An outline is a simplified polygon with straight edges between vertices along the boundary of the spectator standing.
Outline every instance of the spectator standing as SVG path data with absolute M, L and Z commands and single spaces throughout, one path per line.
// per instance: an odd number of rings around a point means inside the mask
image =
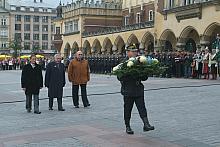
M 83 55 L 81 51 L 78 51 L 76 54 L 76 58 L 72 59 L 68 67 L 68 77 L 70 82 L 72 82 L 72 95 L 73 103 L 75 107 L 75 108 L 79 108 L 79 94 L 78 96 L 79 87 L 80 85 L 81 90 L 82 100 L 84 107 L 86 107 L 90 106 L 87 96 L 87 88 L 86 90 L 87 83 L 90 79 L 90 77 L 89 66 L 88 61 L 83 58 Z
M 38 114 L 42 113 L 39 110 L 39 94 L 40 90 L 43 86 L 43 80 L 41 67 L 37 64 L 36 63 L 36 55 L 31 55 L 30 59 L 30 63 L 25 65 L 22 70 L 21 79 L 21 86 L 24 91 L 25 91 L 26 99 L 26 109 L 28 113 L 31 112 L 32 108 L 32 95 L 34 99 L 34 113 Z
M 49 110 L 53 110 L 53 99 L 56 98 L 57 98 L 58 106 L 58 110 L 61 111 L 65 111 L 65 109 L 63 109 L 62 103 L 63 91 L 63 87 L 64 87 L 66 82 L 65 81 L 65 68 L 63 63 L 61 63 L 61 59 L 62 59 L 60 54 L 56 54 L 54 57 L 54 61 L 49 63 L 48 64 L 46 68 L 45 79 L 45 85 L 48 89 L 49 105 Z

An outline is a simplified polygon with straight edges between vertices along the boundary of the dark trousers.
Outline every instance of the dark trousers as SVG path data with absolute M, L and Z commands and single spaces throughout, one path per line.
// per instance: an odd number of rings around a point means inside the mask
M 79 85 L 72 85 L 72 97 L 74 106 L 79 106 L 79 97 L 78 93 L 79 89 Z M 82 100 L 84 107 L 88 106 L 89 102 L 87 97 L 86 84 L 80 84 L 81 92 Z
M 58 107 L 58 111 L 59 110 L 63 109 L 62 104 L 62 98 L 57 98 Z M 52 108 L 53 106 L 53 99 L 55 98 L 49 97 L 49 108 Z
M 131 114 L 133 106 L 134 102 L 135 103 L 138 110 L 139 114 L 142 119 L 145 117 L 147 117 L 147 111 L 145 106 L 144 97 L 124 97 L 124 116 L 125 124 L 126 126 L 130 126 L 130 122 Z
M 32 94 L 28 94 L 27 96 L 26 94 L 26 108 L 27 110 L 31 110 L 32 108 Z M 39 95 L 33 95 L 34 101 L 34 112 L 39 112 Z

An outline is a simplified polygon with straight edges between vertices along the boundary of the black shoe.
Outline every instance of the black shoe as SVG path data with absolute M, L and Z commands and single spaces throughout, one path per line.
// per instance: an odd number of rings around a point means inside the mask
M 91 105 L 89 104 L 88 104 L 83 107 L 89 107 Z
M 155 129 L 153 125 L 152 127 L 149 123 L 149 125 L 145 125 L 143 128 L 143 130 L 144 132 L 154 130 Z
M 49 110 L 53 110 L 53 108 L 49 108 Z
M 134 134 L 134 131 L 130 128 L 132 127 L 126 127 L 126 133 L 129 134 Z
M 75 106 L 75 108 L 79 108 L 79 106 Z
M 31 109 L 27 109 L 27 112 L 30 113 L 31 111 Z
M 61 108 L 63 109 L 58 109 L 58 111 L 65 111 L 65 109 Z
M 37 114 L 41 114 L 41 112 L 36 112 L 36 111 L 33 113 Z

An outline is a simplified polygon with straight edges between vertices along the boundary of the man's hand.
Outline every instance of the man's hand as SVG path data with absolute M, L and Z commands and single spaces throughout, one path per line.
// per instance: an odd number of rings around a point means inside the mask
M 23 91 L 26 91 L 26 88 L 22 88 Z

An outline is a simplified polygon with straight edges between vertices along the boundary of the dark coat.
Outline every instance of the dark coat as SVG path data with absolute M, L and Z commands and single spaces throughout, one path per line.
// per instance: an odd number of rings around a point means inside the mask
M 144 81 L 148 79 L 148 77 L 141 77 L 138 79 L 134 79 L 133 77 L 127 76 L 123 76 L 120 78 L 117 79 L 120 80 L 121 84 L 121 94 L 126 97 L 143 97 L 144 95 L 144 85 L 140 82 L 143 81 Z
M 63 96 L 63 87 L 64 87 L 66 82 L 65 81 L 65 67 L 63 63 L 50 62 L 47 66 L 46 68 L 45 79 L 45 85 L 48 89 L 48 97 L 55 98 L 62 98 Z
M 131 76 L 122 76 L 121 78 L 117 77 L 121 84 L 121 94 L 126 97 L 143 97 L 144 95 L 144 85 L 140 82 L 143 81 L 144 81 L 148 79 L 148 77 L 143 77 L 135 78 Z M 121 60 L 121 64 L 122 63 L 128 60 L 129 59 L 127 56 L 126 58 Z
M 36 63 L 34 68 L 30 65 L 32 64 L 28 64 L 24 66 L 22 70 L 21 79 L 21 86 L 22 88 L 26 88 L 25 94 L 39 94 L 39 89 L 43 87 L 43 80 L 41 66 L 37 64 Z

